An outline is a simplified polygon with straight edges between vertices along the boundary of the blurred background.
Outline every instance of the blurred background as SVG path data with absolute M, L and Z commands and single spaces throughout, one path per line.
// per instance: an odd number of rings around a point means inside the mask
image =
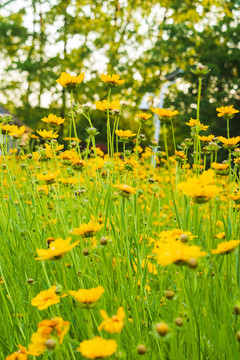
M 135 116 L 146 93 L 153 93 L 157 98 L 167 80 L 166 76 L 179 68 L 183 71 L 174 84 L 167 88 L 164 101 L 164 107 L 179 110 L 179 116 L 174 120 L 178 144 L 189 134 L 189 129 L 185 124 L 191 117 L 196 119 L 197 85 L 197 78 L 189 71 L 199 63 L 206 65 L 212 70 L 203 80 L 202 100 L 200 115 L 200 121 L 211 126 L 207 134 L 222 135 L 226 136 L 226 125 L 223 119 L 216 116 L 216 106 L 234 105 L 236 109 L 240 109 L 240 60 L 240 0 L 143 0 L 90 0 L 0 0 L 0 104 L 34 130 L 45 125 L 39 120 L 50 113 L 69 118 L 70 94 L 55 82 L 63 70 L 76 75 L 85 70 L 85 80 L 73 95 L 80 104 L 90 103 L 107 98 L 107 86 L 99 80 L 102 73 L 109 74 L 117 73 L 125 80 L 125 84 L 113 90 L 113 97 L 129 103 L 120 121 L 119 128 L 135 130 L 138 125 L 135 120 Z M 97 138 L 97 143 L 104 143 L 106 139 L 105 125 L 106 121 L 104 114 L 98 111 L 92 111 L 93 125 L 102 133 Z M 240 117 L 238 113 L 231 122 L 231 136 L 240 135 Z M 83 118 L 77 117 L 78 136 L 82 139 L 87 137 L 85 130 L 87 123 Z M 153 137 L 154 130 L 152 125 L 143 129 L 149 140 Z M 63 134 L 67 133 L 67 122 Z

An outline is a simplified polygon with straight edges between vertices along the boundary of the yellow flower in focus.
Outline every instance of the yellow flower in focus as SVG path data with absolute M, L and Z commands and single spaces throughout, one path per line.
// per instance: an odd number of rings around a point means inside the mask
M 120 76 L 116 74 L 110 75 L 106 75 L 102 74 L 101 76 L 101 80 L 106 83 L 106 84 L 110 86 L 115 87 L 118 85 L 122 84 L 126 81 L 120 79 Z
M 124 325 L 124 321 L 125 315 L 123 307 L 120 307 L 117 312 L 117 315 L 115 315 L 110 318 L 108 316 L 106 312 L 107 311 L 101 310 L 100 313 L 101 315 L 104 320 L 98 327 L 98 329 L 100 332 L 103 328 L 106 332 L 111 333 L 119 333 L 121 332 Z
M 111 111 L 115 110 L 119 110 L 120 106 L 119 100 L 115 100 L 111 102 L 108 101 L 108 100 L 105 100 L 101 101 L 96 101 L 95 106 L 96 104 L 96 109 L 100 110 L 101 111 L 107 111 L 107 110 Z
M 233 105 L 229 105 L 231 106 L 223 106 L 219 108 L 216 108 L 217 113 L 218 112 L 217 116 L 220 117 L 224 117 L 230 119 L 235 115 L 233 114 L 239 113 L 239 111 L 233 108 Z
M 107 340 L 100 337 L 94 337 L 93 339 L 89 340 L 84 340 L 84 341 L 80 343 L 80 347 L 76 349 L 83 355 L 81 356 L 83 356 L 89 359 L 99 359 L 108 357 L 115 353 L 117 349 L 117 342 L 114 340 Z
M 179 112 L 177 110 L 173 111 L 169 109 L 160 108 L 156 107 L 157 108 L 151 108 L 152 111 L 157 115 L 162 118 L 162 117 L 165 118 L 170 118 L 178 114 Z
M 31 305 L 36 306 L 39 310 L 43 310 L 47 308 L 52 305 L 56 304 L 60 302 L 60 297 L 56 292 L 57 288 L 55 285 L 53 286 L 47 290 L 41 291 L 36 297 L 32 299 L 31 304 Z
M 26 360 L 28 359 L 27 356 L 29 353 L 26 348 L 20 345 L 18 345 L 19 349 L 17 352 L 15 352 L 12 354 L 6 357 L 6 360 Z
M 38 356 L 42 354 L 46 349 L 53 350 L 56 346 L 61 344 L 71 324 L 67 321 L 65 321 L 60 317 L 56 317 L 51 320 L 45 320 L 41 321 L 38 325 L 38 329 L 36 333 L 32 334 L 31 339 L 31 343 L 29 347 L 29 354 L 34 356 Z
M 199 122 L 195 119 L 193 119 L 191 118 L 188 123 L 187 121 L 186 124 L 187 125 L 191 127 L 195 127 L 199 126 L 199 130 L 202 131 L 200 130 L 204 131 L 208 129 L 210 127 Z
M 49 248 L 50 249 L 37 249 L 37 253 L 39 257 L 35 259 L 38 260 L 43 260 L 50 259 L 57 260 L 61 258 L 68 252 L 79 244 L 79 240 L 70 245 L 71 241 L 71 237 L 68 237 L 66 240 L 59 238 L 50 243 Z
M 71 74 L 64 72 L 62 72 L 60 78 L 55 81 L 57 82 L 64 87 L 65 87 L 69 89 L 73 89 L 77 87 L 77 86 L 81 84 L 84 79 L 85 73 L 82 73 L 77 76 L 72 76 Z
M 136 136 L 136 134 L 129 130 L 117 130 L 119 129 L 115 130 L 115 133 L 118 137 L 123 138 L 128 138 L 126 139 Z
M 77 291 L 69 291 L 69 294 L 74 297 L 74 299 L 86 306 L 88 306 L 96 303 L 100 298 L 104 292 L 105 291 L 103 287 L 101 286 L 97 286 L 99 287 L 88 289 L 80 289 Z
M 140 121 L 138 122 L 144 123 L 153 116 L 151 115 L 153 114 L 142 112 L 140 114 L 139 112 L 136 116 L 136 118 Z
M 213 140 L 214 136 L 215 135 L 210 135 L 206 136 L 199 136 L 199 139 L 203 142 L 211 142 Z
M 219 136 L 218 139 L 223 143 L 225 148 L 229 149 L 233 149 L 237 147 L 237 146 L 240 141 L 240 136 L 229 138 L 229 139 L 222 136 Z
M 240 243 L 240 240 L 232 240 L 224 242 L 223 242 L 217 245 L 217 249 L 212 250 L 211 254 L 228 254 L 234 250 Z
M 52 131 L 54 130 L 37 130 L 37 133 L 43 138 L 47 140 L 49 140 L 57 138 L 59 136 L 57 131 L 55 132 Z
M 103 224 L 100 224 L 96 222 L 92 221 L 91 221 L 87 224 L 83 224 L 78 228 L 74 228 L 73 231 L 70 231 L 71 234 L 77 235 L 85 237 L 91 237 L 103 227 Z
M 58 125 L 64 124 L 62 123 L 66 120 L 65 119 L 61 117 L 57 117 L 57 116 L 53 114 L 49 114 L 48 117 L 45 117 L 40 120 L 51 125 L 55 125 L 60 126 Z

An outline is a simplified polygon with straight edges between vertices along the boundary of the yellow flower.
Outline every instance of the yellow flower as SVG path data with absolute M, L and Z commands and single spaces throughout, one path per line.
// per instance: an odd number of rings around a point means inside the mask
M 152 114 L 143 112 L 139 113 L 136 115 L 136 117 L 141 123 L 145 123 L 146 121 L 152 117 Z
M 211 254 L 227 254 L 231 252 L 240 244 L 240 240 L 232 240 L 224 242 L 223 242 L 217 245 L 217 249 L 212 250 Z
M 80 347 L 76 349 L 83 354 L 81 355 L 89 359 L 99 359 L 104 358 L 110 356 L 116 352 L 117 348 L 117 342 L 114 340 L 107 340 L 100 337 L 94 337 L 93 339 L 89 340 L 84 340 L 84 341 L 80 343 Z
M 240 136 L 229 138 L 229 139 L 222 136 L 219 136 L 218 139 L 223 143 L 225 148 L 229 149 L 233 149 L 237 147 L 237 146 L 240 141 Z
M 178 161 L 182 161 L 187 160 L 187 158 L 185 154 L 181 151 L 176 151 L 175 149 L 175 159 Z
M 77 183 L 77 179 L 75 178 L 61 178 L 59 179 L 58 180 L 58 181 L 67 186 L 68 185 L 73 185 Z
M 49 184 L 54 182 L 57 177 L 60 173 L 60 171 L 58 170 L 56 171 L 51 173 L 43 174 L 36 174 L 36 176 L 38 180 L 42 180 Z
M 91 237 L 98 231 L 103 227 L 103 224 L 100 224 L 96 222 L 92 221 L 91 221 L 87 224 L 83 224 L 78 228 L 74 228 L 73 231 L 70 232 L 71 234 L 78 235 L 85 237 Z
M 59 125 L 64 124 L 62 123 L 66 120 L 65 119 L 61 117 L 57 117 L 57 116 L 53 114 L 49 114 L 48 117 L 45 117 L 40 120 L 51 125 Z
M 106 332 L 111 333 L 120 333 L 124 325 L 124 321 L 125 315 L 123 307 L 120 307 L 117 312 L 117 315 L 115 315 L 110 318 L 108 316 L 106 312 L 107 311 L 101 310 L 100 313 L 104 320 L 98 327 L 98 329 L 100 332 L 103 328 Z
M 152 111 L 162 119 L 166 118 L 164 119 L 168 120 L 166 119 L 171 119 L 171 118 L 179 113 L 177 110 L 173 111 L 169 109 L 160 108 L 156 107 L 157 108 L 151 108 Z
M 25 127 L 23 126 L 19 128 L 18 127 L 13 125 L 9 131 L 9 136 L 14 137 L 16 139 L 20 137 L 20 136 L 24 134 L 25 130 Z
M 178 184 L 178 188 L 187 196 L 192 197 L 194 202 L 198 203 L 202 203 L 207 202 L 210 198 L 214 197 L 218 194 L 220 190 L 217 186 L 213 185 L 211 185 L 213 181 L 214 175 L 214 171 L 210 170 L 208 170 L 203 173 L 199 178 L 195 177 L 187 179 L 187 181 L 182 183 Z
M 206 136 L 199 136 L 199 139 L 203 142 L 211 142 L 213 140 L 214 136 L 215 135 L 210 135 Z
M 113 185 L 113 187 L 117 189 L 118 190 L 119 190 L 120 195 L 128 197 L 132 194 L 135 194 L 137 190 L 136 188 L 129 186 L 125 184 L 116 184 L 118 185 Z
M 180 241 L 174 241 L 176 242 L 164 243 L 159 246 L 158 250 L 157 251 L 157 263 L 162 266 L 165 266 L 173 263 L 176 264 L 186 264 L 190 259 L 194 259 L 208 255 L 205 251 L 201 251 L 201 248 L 198 246 L 190 246 L 185 243 L 183 243 Z
M 88 306 L 96 303 L 100 298 L 105 290 L 104 289 L 102 286 L 97 286 L 99 287 L 88 289 L 80 289 L 77 291 L 69 291 L 69 294 L 73 296 L 75 300 L 76 300 L 84 305 L 86 305 Z
M 8 133 L 12 129 L 16 127 L 17 126 L 13 125 L 1 123 L 0 126 L 0 127 L 2 131 L 2 133 Z
M 59 136 L 57 131 L 55 132 L 52 131 L 54 130 L 48 130 L 50 131 L 44 130 L 37 130 L 37 133 L 42 137 L 47 140 L 49 140 L 57 138 Z
M 220 117 L 224 117 L 230 119 L 235 115 L 233 114 L 239 113 L 239 111 L 233 108 L 233 105 L 229 105 L 231 106 L 223 106 L 219 108 L 216 108 L 217 113 L 218 112 L 217 116 Z
M 68 237 L 65 241 L 61 238 L 59 238 L 50 243 L 49 248 L 50 249 L 37 249 L 37 253 L 39 257 L 35 259 L 37 260 L 41 260 L 52 259 L 57 260 L 63 257 L 65 254 L 78 245 L 79 241 L 77 241 L 72 244 L 70 244 L 71 240 L 71 237 Z
M 79 84 L 81 84 L 84 78 L 85 73 L 82 73 L 77 76 L 73 76 L 68 73 L 64 72 L 62 72 L 60 78 L 55 81 L 57 82 L 64 87 L 69 88 L 67 89 L 72 89 L 76 88 Z
M 86 162 L 85 161 L 80 159 L 76 157 L 75 157 L 71 159 L 71 165 L 72 165 L 74 170 L 82 171 L 85 166 L 86 166 Z
M 49 194 L 49 190 L 47 185 L 41 185 L 43 186 L 38 186 L 37 188 L 37 192 L 41 194 L 48 195 Z
M 229 165 L 228 163 L 224 164 L 221 164 L 214 162 L 212 163 L 212 167 L 215 171 L 217 175 L 227 175 L 229 171 Z
M 230 193 L 229 198 L 235 202 L 236 204 L 240 204 L 240 192 L 235 192 L 237 193 L 231 194 Z
M 19 349 L 17 352 L 15 352 L 12 354 L 6 357 L 6 360 L 27 360 L 27 356 L 29 353 L 26 348 L 20 345 L 18 345 Z
M 203 124 L 199 122 L 195 119 L 192 119 L 192 118 L 185 124 L 191 127 L 195 127 L 199 126 L 199 130 L 201 131 L 202 130 L 204 131 L 208 129 L 209 126 Z
M 110 86 L 114 87 L 118 85 L 122 84 L 126 81 L 120 79 L 120 76 L 116 74 L 110 75 L 106 75 L 102 74 L 101 76 L 101 80 Z
M 115 100 L 111 102 L 108 101 L 108 100 L 105 100 L 101 101 L 96 101 L 95 106 L 96 104 L 96 109 L 100 110 L 101 111 L 105 111 L 109 110 L 110 111 L 115 110 L 119 110 L 120 105 L 119 100 Z
M 119 129 L 115 130 L 115 134 L 119 137 L 122 138 L 126 138 L 126 139 L 136 136 L 136 134 L 129 130 L 117 130 Z
M 57 288 L 55 285 L 53 286 L 47 290 L 41 291 L 36 297 L 32 299 L 31 304 L 31 305 L 36 306 L 39 310 L 43 310 L 47 308 L 52 305 L 56 304 L 60 302 L 60 297 L 56 292 Z
M 45 320 L 41 321 L 38 325 L 38 329 L 36 333 L 32 334 L 31 341 L 29 348 L 29 354 L 34 356 L 38 356 L 42 354 L 46 349 L 54 349 L 57 345 L 62 343 L 65 336 L 69 328 L 70 324 L 68 321 L 64 321 L 61 317 L 56 317 L 51 320 Z

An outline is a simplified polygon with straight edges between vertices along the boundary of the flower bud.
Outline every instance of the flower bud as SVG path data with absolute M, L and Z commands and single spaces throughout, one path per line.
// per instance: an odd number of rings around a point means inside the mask
M 169 327 L 166 323 L 162 322 L 161 323 L 157 323 L 155 327 L 155 328 L 157 332 L 160 336 L 165 336 L 169 331 Z
M 196 268 L 198 264 L 196 259 L 195 258 L 191 258 L 188 262 L 188 266 L 191 268 Z
M 56 347 L 57 343 L 56 340 L 52 339 L 48 339 L 45 343 L 45 344 L 47 348 L 47 349 L 52 350 Z
M 175 323 L 177 327 L 178 325 L 180 328 L 183 324 L 183 319 L 180 317 L 179 317 L 175 319 Z
M 137 349 L 138 354 L 140 355 L 144 355 L 147 351 L 146 347 L 143 345 L 139 345 Z
M 173 298 L 175 294 L 174 291 L 170 290 L 167 290 L 165 293 L 166 298 L 168 299 L 172 299 Z

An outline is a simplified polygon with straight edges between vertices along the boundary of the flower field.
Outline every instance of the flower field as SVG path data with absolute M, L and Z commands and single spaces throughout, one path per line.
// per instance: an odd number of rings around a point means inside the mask
M 135 119 L 139 124 L 138 131 L 122 130 L 121 121 L 124 105 L 111 94 L 111 88 L 124 86 L 124 80 L 117 75 L 101 75 L 102 83 L 109 88 L 108 98 L 95 104 L 95 108 L 105 114 L 107 126 L 107 153 L 96 146 L 97 130 L 92 121 L 90 107 L 74 103 L 74 91 L 84 79 L 84 72 L 76 77 L 64 72 L 57 81 L 71 96 L 71 107 L 69 111 L 69 134 L 63 145 L 58 139 L 61 127 L 66 120 L 53 114 L 47 114 L 42 120 L 45 128 L 32 135 L 28 144 L 21 143 L 25 128 L 12 125 L 8 116 L 1 117 L 0 136 L 9 135 L 1 142 L 0 249 L 0 359 L 14 360 L 41 359 L 71 360 L 78 359 L 146 359 L 150 360 L 221 359 L 240 359 L 240 323 L 238 317 L 240 313 L 240 235 L 239 220 L 240 192 L 239 188 L 240 136 L 232 137 L 231 123 L 239 111 L 230 105 L 216 109 L 216 120 L 222 122 L 223 133 L 218 138 L 211 134 L 211 127 L 204 124 L 201 118 L 201 80 L 209 72 L 205 66 L 199 66 L 194 70 L 199 86 L 196 119 L 185 119 L 190 135 L 180 144 L 176 144 L 174 133 L 174 119 L 179 115 L 176 109 L 151 108 L 148 113 L 136 111 Z M 153 139 L 148 147 L 144 144 L 145 136 L 141 133 L 142 125 L 152 121 L 154 114 L 161 120 L 164 149 Z M 86 147 L 81 147 L 81 134 L 77 133 L 75 117 L 80 112 L 90 124 L 86 130 L 89 136 Z M 9 137 L 19 145 L 18 150 L 6 151 Z M 227 154 L 225 162 L 217 162 L 221 152 Z M 173 139 L 173 152 L 168 145 L 169 139 Z

